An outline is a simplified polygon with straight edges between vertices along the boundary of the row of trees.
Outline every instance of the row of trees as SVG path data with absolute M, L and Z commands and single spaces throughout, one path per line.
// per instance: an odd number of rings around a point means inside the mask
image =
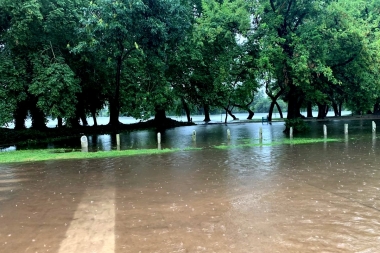
M 28 114 L 32 119 L 32 127 L 44 129 L 47 115 L 58 119 L 59 124 L 78 125 L 80 118 L 86 125 L 86 116 L 92 115 L 96 125 L 96 114 L 107 105 L 110 111 L 110 125 L 118 125 L 120 112 L 143 120 L 154 115 L 157 121 L 165 119 L 165 112 L 180 103 L 190 121 L 191 108 L 203 108 L 208 122 L 210 108 L 221 108 L 231 114 L 234 107 L 246 110 L 250 119 L 254 115 L 250 106 L 258 90 L 263 88 L 271 101 L 269 112 L 270 118 L 276 105 L 281 112 L 278 101 L 282 100 L 287 103 L 288 119 L 301 117 L 300 108 L 307 108 L 310 117 L 312 106 L 318 105 L 319 111 L 318 117 L 325 117 L 327 106 L 333 106 L 336 115 L 340 115 L 342 104 L 355 111 L 378 110 L 380 98 L 379 51 L 380 38 L 379 34 L 380 0 L 191 0 L 1 0 L 0 5 L 0 125 L 14 120 L 16 129 L 24 128 L 24 122 Z

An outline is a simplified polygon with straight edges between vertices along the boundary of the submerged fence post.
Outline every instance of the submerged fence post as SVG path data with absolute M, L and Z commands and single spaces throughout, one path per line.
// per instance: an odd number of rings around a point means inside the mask
M 196 132 L 194 129 L 192 135 L 192 140 L 195 141 L 196 141 Z
M 82 152 L 88 152 L 88 140 L 86 136 L 84 135 L 80 138 L 81 144 Z
M 373 133 L 376 132 L 376 124 L 373 120 L 372 122 L 372 131 Z
M 231 138 L 231 136 L 230 129 L 227 129 L 227 139 L 230 140 Z
M 344 134 L 346 134 L 347 136 L 348 132 L 348 124 L 344 124 Z
M 290 127 L 289 135 L 291 139 L 292 137 L 293 139 L 293 127 Z
M 159 131 L 157 134 L 157 140 L 158 144 L 161 144 L 161 134 Z
M 323 125 L 323 133 L 326 138 L 327 135 L 327 126 L 325 125 Z
M 260 127 L 259 130 L 259 139 L 261 142 L 262 138 L 262 127 Z

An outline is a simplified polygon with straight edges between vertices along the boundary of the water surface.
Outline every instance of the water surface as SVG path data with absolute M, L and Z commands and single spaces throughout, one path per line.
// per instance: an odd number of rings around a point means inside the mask
M 366 122 L 353 124 L 347 137 L 342 136 L 343 130 L 342 122 L 332 124 L 339 124 L 336 130 L 330 130 L 332 136 L 341 137 L 341 141 L 299 145 L 260 146 L 222 150 L 214 149 L 212 145 L 227 141 L 219 136 L 224 136 L 226 127 L 222 125 L 197 127 L 197 144 L 192 143 L 190 136 L 193 128 L 180 128 L 167 131 L 178 138 L 165 137 L 165 145 L 176 146 L 200 145 L 206 148 L 200 151 L 183 151 L 169 154 L 101 159 L 58 161 L 0 165 L 0 252 L 238 252 L 380 252 L 380 198 L 380 162 L 378 158 L 379 142 Z M 232 134 L 231 143 L 237 143 L 245 137 L 257 141 L 259 124 L 229 126 Z M 281 130 L 283 125 L 263 125 L 265 142 L 284 137 Z M 175 132 L 186 133 L 182 141 Z M 312 123 L 311 128 L 320 129 L 320 124 Z M 321 132 L 312 135 L 322 136 Z M 140 145 L 151 145 L 147 142 Z M 156 145 L 152 140 L 152 147 Z

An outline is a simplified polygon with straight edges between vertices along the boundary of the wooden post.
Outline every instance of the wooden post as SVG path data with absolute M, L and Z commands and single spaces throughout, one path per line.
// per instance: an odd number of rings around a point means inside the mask
M 117 146 L 120 146 L 120 134 L 116 134 L 116 140 Z
M 323 125 L 323 131 L 325 138 L 327 135 L 327 126 L 325 125 Z
M 260 127 L 259 130 L 259 139 L 261 142 L 262 138 L 262 127 Z
M 373 120 L 372 122 L 372 132 L 375 133 L 376 131 L 376 124 Z
M 227 129 L 227 139 L 230 140 L 231 138 L 231 136 L 230 129 Z
M 290 127 L 290 131 L 289 134 L 290 138 L 293 138 L 293 127 Z
M 346 134 L 347 136 L 348 132 L 348 124 L 344 124 L 344 134 Z
M 81 144 L 82 152 L 88 152 L 88 140 L 86 136 L 84 135 L 80 138 Z
M 161 133 L 159 133 L 161 132 L 157 133 L 157 140 L 158 144 L 161 144 Z
M 196 132 L 194 129 L 192 135 L 192 140 L 195 141 L 196 141 Z

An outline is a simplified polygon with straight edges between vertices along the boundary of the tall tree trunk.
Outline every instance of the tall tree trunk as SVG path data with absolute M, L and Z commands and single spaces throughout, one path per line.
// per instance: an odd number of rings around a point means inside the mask
M 342 104 L 340 101 L 338 109 L 338 114 L 339 112 L 338 116 L 342 116 Z
M 312 106 L 311 102 L 308 102 L 307 105 L 307 117 L 310 118 L 308 117 L 312 118 L 313 117 L 312 110 Z
M 271 122 L 272 120 L 272 116 L 274 107 L 276 102 L 272 100 L 271 105 L 270 103 L 269 111 L 267 117 L 268 121 Z
M 281 119 L 283 118 L 283 115 L 282 110 L 277 101 L 275 103 L 278 111 Z
M 59 128 L 63 127 L 63 121 L 62 117 L 57 117 L 57 127 Z
M 26 102 L 21 102 L 17 104 L 17 107 L 13 115 L 14 119 L 14 125 L 15 123 L 14 129 L 17 130 L 25 129 L 25 120 L 27 116 L 28 112 L 26 105 Z
M 300 113 L 299 112 L 298 102 L 298 98 L 294 91 L 291 89 L 288 96 L 288 110 L 287 119 L 294 119 L 298 118 Z
M 209 105 L 204 105 L 204 117 L 205 115 L 204 121 L 207 122 L 211 121 L 210 116 Z
M 84 126 L 88 126 L 88 123 L 87 118 L 84 112 L 81 112 L 80 117 L 80 118 L 82 122 L 83 127 Z
M 166 113 L 164 109 L 159 108 L 155 108 L 155 116 L 154 120 L 157 126 L 159 126 L 163 125 L 166 119 L 167 119 L 166 117 Z
M 247 118 L 247 119 L 251 120 L 253 118 L 254 114 L 254 113 L 248 106 L 247 110 L 249 114 Z
M 339 116 L 339 111 L 338 104 L 334 102 L 332 102 L 332 106 L 334 111 L 334 115 L 336 116 Z
M 93 126 L 97 126 L 98 125 L 97 122 L 96 114 L 96 110 L 91 110 L 91 113 L 93 120 L 94 123 Z
M 318 107 L 318 119 L 324 119 L 326 117 L 328 109 L 328 107 L 326 103 L 325 104 L 317 103 Z
M 181 97 L 182 104 L 185 111 L 187 117 L 187 121 L 190 122 L 192 121 L 191 118 L 190 110 L 188 105 L 183 97 Z
M 37 104 L 33 104 L 30 110 L 30 112 L 32 119 L 32 128 L 35 129 L 41 130 L 46 129 L 46 124 L 45 120 L 46 120 L 44 113 L 35 105 Z
M 238 119 L 232 112 L 232 110 L 231 110 L 226 107 L 224 107 L 224 108 L 229 115 L 234 119 L 232 120 L 238 120 Z
M 379 113 L 380 111 L 380 103 L 378 102 L 377 101 L 374 105 L 373 113 L 376 114 L 374 113 Z
M 119 118 L 120 110 L 120 84 L 121 76 L 122 60 L 122 56 L 117 57 L 117 67 L 115 85 L 115 90 L 113 95 L 110 99 L 109 103 L 110 117 L 109 125 L 111 125 L 116 126 L 120 124 Z

